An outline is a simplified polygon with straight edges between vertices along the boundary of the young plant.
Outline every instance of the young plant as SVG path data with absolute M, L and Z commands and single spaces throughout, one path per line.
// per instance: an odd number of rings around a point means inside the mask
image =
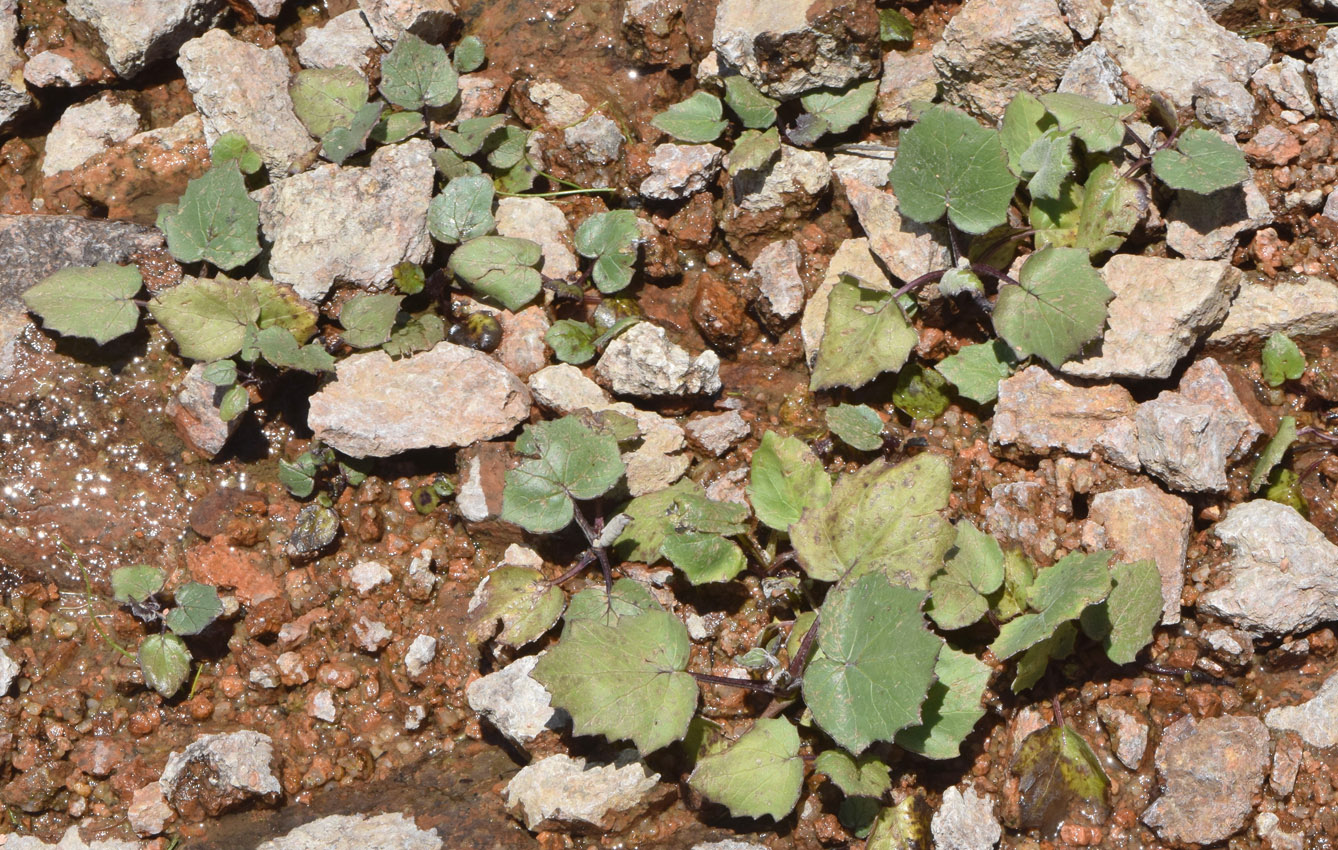
M 147 684 L 164 697 L 171 697 L 179 691 L 189 676 L 192 657 L 184 638 L 199 635 L 223 613 L 223 606 L 215 587 L 191 581 L 175 589 L 170 606 L 162 595 L 167 574 L 160 568 L 144 565 L 113 569 L 111 580 L 114 600 L 126 606 L 137 619 L 160 630 L 141 641 L 135 656 Z

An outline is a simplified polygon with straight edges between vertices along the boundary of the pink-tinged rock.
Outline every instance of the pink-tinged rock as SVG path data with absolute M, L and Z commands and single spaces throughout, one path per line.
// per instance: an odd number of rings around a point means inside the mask
M 1138 442 L 1134 422 L 1136 404 L 1128 391 L 1117 385 L 1083 387 L 1054 377 L 1042 367 L 1032 366 L 999 383 L 999 396 L 990 433 L 990 443 L 994 446 L 1015 448 L 1023 453 L 1047 455 L 1057 450 L 1076 455 L 1087 455 L 1100 451 L 1110 462 L 1127 469 L 1138 470 Z
M 1091 550 L 1110 549 L 1115 552 L 1115 561 L 1122 562 L 1150 559 L 1155 562 L 1160 575 L 1163 603 L 1162 624 L 1179 623 L 1188 540 L 1193 521 L 1192 510 L 1187 501 L 1150 486 L 1101 492 L 1092 499 L 1083 536 L 1084 545 Z
M 154 781 L 136 791 L 127 810 L 127 819 L 132 829 L 141 837 L 151 837 L 164 831 L 167 821 L 175 815 L 167 803 L 159 782 Z
M 227 388 L 217 386 L 203 378 L 204 363 L 196 363 L 189 371 L 183 380 L 180 389 L 169 398 L 167 412 L 172 417 L 180 437 L 196 452 L 208 458 L 215 456 L 224 446 L 243 418 L 239 416 L 225 422 L 220 415 L 220 405 Z

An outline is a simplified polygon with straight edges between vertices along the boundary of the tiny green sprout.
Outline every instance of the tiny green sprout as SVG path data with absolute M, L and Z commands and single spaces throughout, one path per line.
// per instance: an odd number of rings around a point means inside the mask
M 192 657 L 184 638 L 200 634 L 223 614 L 223 605 L 215 587 L 192 581 L 175 588 L 170 604 L 162 597 L 167 574 L 159 568 L 145 565 L 113 569 L 111 576 L 113 598 L 127 607 L 136 618 L 161 630 L 143 639 L 135 655 L 146 683 L 164 697 L 171 697 L 181 689 L 189 675 Z

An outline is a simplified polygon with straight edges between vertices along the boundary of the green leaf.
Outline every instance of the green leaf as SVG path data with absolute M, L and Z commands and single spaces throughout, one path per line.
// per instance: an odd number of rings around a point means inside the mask
M 322 138 L 337 126 L 349 126 L 360 109 L 367 105 L 369 99 L 367 80 L 356 70 L 345 65 L 328 69 L 303 69 L 296 74 L 290 86 L 294 112 L 314 138 Z
M 1084 632 L 1095 640 L 1101 640 L 1111 661 L 1120 665 L 1132 663 L 1141 649 L 1151 642 L 1154 628 L 1160 620 L 1162 611 L 1161 578 L 1154 561 L 1146 559 L 1134 562 L 1116 565 L 1110 572 L 1114 587 L 1105 601 L 1084 611 L 1081 620 Z
M 937 364 L 936 369 L 954 385 L 961 396 L 982 405 L 991 403 L 997 399 L 999 382 L 1013 374 L 1018 364 L 1017 359 L 1004 341 L 996 339 L 989 342 L 965 346 L 956 353 L 945 358 Z
M 41 318 L 47 327 L 64 335 L 90 338 L 100 345 L 135 330 L 139 319 L 139 308 L 132 300 L 144 285 L 137 266 L 123 266 L 104 262 L 91 267 L 73 266 L 57 271 L 23 293 L 22 298 L 26 307 Z
M 293 463 L 280 459 L 279 464 L 278 478 L 281 484 L 295 497 L 301 499 L 310 496 L 314 491 L 317 468 L 309 453 L 304 453 Z
M 865 846 L 867 850 L 924 850 L 933 846 L 930 827 L 931 812 L 922 792 L 908 794 L 896 805 L 883 808 L 875 818 Z
M 989 665 L 971 655 L 945 645 L 939 654 L 935 667 L 936 680 L 930 688 L 922 710 L 921 724 L 904 729 L 896 735 L 896 743 L 905 749 L 933 759 L 951 759 L 959 756 L 961 743 L 970 735 L 978 721 L 986 712 L 982 700 L 993 671 Z
M 243 177 L 235 161 L 212 167 L 201 177 L 191 180 L 177 205 L 165 204 L 158 208 L 157 225 L 166 235 L 169 251 L 179 261 L 189 263 L 205 260 L 224 270 L 236 268 L 248 262 L 260 253 L 258 237 L 259 219 L 258 204 L 248 196 Z
M 421 113 L 415 112 L 397 112 L 383 111 L 380 119 L 370 133 L 370 138 L 381 144 L 393 144 L 403 141 L 425 129 L 426 123 Z
M 428 312 L 415 317 L 392 331 L 390 340 L 382 346 L 382 350 L 395 359 L 430 349 L 446 338 L 446 327 L 444 321 L 434 313 Z
M 494 189 L 492 180 L 485 176 L 466 176 L 453 179 L 441 193 L 432 199 L 428 211 L 428 227 L 432 236 L 440 242 L 447 244 L 456 244 L 489 234 L 495 229 L 495 220 L 492 211 Z
M 263 160 L 252 148 L 244 136 L 237 132 L 230 131 L 218 137 L 210 149 L 211 164 L 217 165 L 235 160 L 243 174 L 255 174 L 263 165 Z
M 968 264 L 946 271 L 938 284 L 939 293 L 944 297 L 951 298 L 964 293 L 984 293 L 984 287 L 978 276 L 973 272 Z
M 1045 133 L 1023 153 L 1019 161 L 1022 172 L 1032 174 L 1028 182 L 1028 189 L 1034 199 L 1056 199 L 1060 197 L 1064 180 L 1072 171 L 1075 164 L 1072 152 L 1072 136 L 1057 129 L 1052 129 Z
M 139 646 L 137 660 L 147 685 L 164 697 L 172 697 L 184 684 L 190 672 L 191 655 L 181 638 L 173 634 L 157 634 L 146 637 Z
M 494 181 L 497 191 L 512 194 L 519 194 L 527 192 L 532 188 L 538 176 L 538 172 L 526 157 L 501 174 L 494 173 Z
M 230 422 L 247 411 L 250 404 L 250 397 L 246 387 L 239 384 L 234 384 L 227 389 L 219 403 L 218 415 L 225 422 Z
M 1075 236 L 1074 246 L 1088 251 L 1091 256 L 1117 250 L 1142 219 L 1148 205 L 1146 190 L 1141 184 L 1120 174 L 1110 162 L 1102 162 L 1091 171 L 1083 192 Z
M 1114 297 L 1090 262 L 1087 251 L 1075 248 L 1049 247 L 1033 253 L 1024 263 L 1020 275 L 1020 285 L 1001 286 L 993 318 L 995 330 L 1020 357 L 1037 355 L 1056 368 L 1080 353 L 1084 346 L 1101 334 L 1106 318 L 1106 304 Z
M 843 90 L 823 89 L 803 95 L 800 100 L 805 110 L 826 123 L 826 132 L 839 134 L 848 130 L 861 121 L 868 113 L 876 97 L 879 80 L 870 80 Z
M 212 361 L 231 357 L 240 351 L 247 328 L 254 326 L 261 312 L 255 292 L 245 284 L 224 280 L 188 279 L 181 284 L 158 295 L 147 304 L 149 311 L 174 339 L 182 356 L 194 360 Z
M 587 323 L 570 319 L 562 319 L 554 322 L 545 334 L 545 341 L 561 362 L 581 365 L 593 359 L 597 353 L 594 343 L 596 332 L 595 328 Z
M 314 374 L 334 371 L 335 365 L 334 358 L 318 343 L 299 346 L 291 334 L 281 328 L 271 327 L 259 332 L 257 339 L 260 352 L 267 362 L 279 369 L 289 369 L 302 371 Z
M 773 127 L 764 132 L 756 130 L 748 130 L 740 134 L 728 156 L 727 172 L 735 177 L 743 171 L 759 171 L 767 166 L 780 151 L 779 131 Z
M 1206 194 L 1239 184 L 1249 177 L 1249 170 L 1243 153 L 1232 143 L 1224 140 L 1214 132 L 1194 127 L 1181 134 L 1174 149 L 1164 149 L 1152 154 L 1152 168 L 1157 177 L 1170 188 Z
M 489 138 L 505 124 L 506 119 L 505 115 L 492 115 L 462 120 L 454 130 L 441 130 L 440 135 L 442 141 L 461 157 L 471 157 L 482 151 Z
M 504 171 L 520 164 L 525 158 L 529 132 L 521 128 L 513 126 L 504 126 L 488 136 L 485 146 L 487 153 L 487 162 L 495 169 Z
M 1056 124 L 1040 100 L 1028 92 L 1020 91 L 1013 98 L 1005 110 L 1000 130 L 1000 141 L 1005 150 L 1010 171 L 1019 176 L 1023 174 L 1021 159 L 1025 152 Z
M 314 335 L 319 315 L 312 305 L 297 295 L 291 286 L 256 277 L 249 280 L 247 284 L 255 295 L 259 306 L 259 316 L 256 323 L 257 328 L 261 330 L 271 327 L 279 327 L 289 331 L 298 343 L 305 342 Z
M 223 614 L 223 606 L 216 589 L 212 586 L 193 581 L 185 584 L 175 590 L 174 595 L 175 606 L 165 615 L 165 621 L 168 628 L 177 635 L 190 636 L 198 634 Z
M 995 611 L 999 618 L 1004 620 L 1011 619 L 1026 610 L 1028 598 L 1036 576 L 1036 568 L 1029 558 L 1019 550 L 1011 549 L 1004 552 L 1004 585 L 1003 592 L 994 604 Z
M 466 634 L 470 643 L 479 644 L 494 636 L 500 643 L 513 647 L 520 647 L 539 638 L 551 628 L 562 615 L 566 600 L 561 588 L 551 583 L 536 569 L 504 565 L 491 571 L 479 586 L 469 604 Z M 496 634 L 499 619 L 501 623 L 501 633 Z
M 594 621 L 609 626 L 615 626 L 624 619 L 637 616 L 648 611 L 660 611 L 664 610 L 646 586 L 632 579 L 623 578 L 614 582 L 612 589 L 607 595 L 602 585 L 588 587 L 578 592 L 571 598 L 564 620 L 564 636 L 573 623 L 584 620 Z
M 1015 666 L 1016 674 L 1010 690 L 1016 694 L 1028 689 L 1040 681 L 1048 666 L 1056 639 L 1052 636 L 1030 647 L 1018 659 Z M 1071 623 L 1064 623 L 1061 628 L 1071 626 Z
M 631 282 L 637 254 L 637 243 L 640 233 L 636 215 L 630 210 L 617 210 L 591 215 L 578 227 L 574 236 L 574 244 L 578 254 L 595 260 L 591 276 L 600 292 L 610 294 L 620 291 Z
M 999 659 L 1007 659 L 1051 636 L 1062 623 L 1077 619 L 1084 608 L 1105 598 L 1110 591 L 1110 573 L 1107 566 L 1112 554 L 1107 550 L 1086 555 L 1072 552 L 1038 575 L 1028 594 L 1028 605 L 1035 613 L 1025 614 L 1003 625 L 990 648 Z
M 234 360 L 218 360 L 206 365 L 201 374 L 203 379 L 217 386 L 229 386 L 235 383 L 237 378 L 237 368 Z
M 951 402 L 947 389 L 949 381 L 932 368 L 927 368 L 917 363 L 912 363 L 900 370 L 892 396 L 893 405 L 914 419 L 932 420 L 941 415 L 947 408 Z
M 1083 142 L 1088 152 L 1108 152 L 1118 147 L 1123 140 L 1125 133 L 1124 119 L 1133 114 L 1135 107 L 1129 104 L 1103 104 L 1082 95 L 1067 93 L 1052 93 L 1040 96 L 1040 101 L 1057 121 L 1060 130 L 1066 134 L 1070 133 Z
M 707 143 L 716 140 L 729 124 L 722 118 L 723 111 L 720 99 L 704 91 L 698 91 L 687 99 L 670 107 L 666 111 L 656 114 L 651 120 L 651 125 L 681 141 L 691 143 Z
M 1273 469 L 1278 466 L 1297 437 L 1296 418 L 1286 415 L 1279 420 L 1277 431 L 1261 451 L 1252 471 L 1249 483 L 1251 492 L 1257 492 L 1268 480 Z
M 1010 768 L 1019 777 L 1021 829 L 1056 828 L 1078 802 L 1086 802 L 1104 808 L 1110 783 L 1097 757 L 1079 732 L 1066 724 L 1042 728 L 1028 736 L 1020 745 Z
M 165 582 L 166 574 L 162 569 L 147 565 L 135 565 L 135 566 L 116 568 L 111 571 L 111 583 L 113 599 L 122 604 L 133 602 L 141 603 L 161 591 Z
M 511 311 L 518 311 L 539 295 L 543 284 L 538 269 L 542 261 L 542 252 L 538 243 L 525 239 L 496 236 L 480 236 L 461 244 L 451 255 L 447 265 L 448 270 L 480 294 L 494 299 Z
M 906 16 L 896 9 L 879 9 L 880 42 L 909 43 L 913 40 L 913 26 Z
M 776 108 L 781 102 L 763 94 L 755 85 L 741 75 L 734 75 L 724 79 L 725 95 L 725 102 L 738 117 L 746 129 L 764 129 L 773 125 L 777 117 Z
M 928 629 L 920 610 L 926 598 L 923 591 L 893 585 L 885 574 L 872 573 L 842 584 L 829 593 L 821 609 L 817 652 L 807 667 L 803 680 L 803 695 L 816 723 L 841 746 L 857 755 L 875 741 L 892 741 L 897 732 L 920 721 L 921 706 L 934 679 L 934 668 L 943 641 Z
M 1035 233 L 1035 246 L 1037 250 L 1047 247 L 1076 247 L 1084 194 L 1083 187 L 1071 181 L 1061 183 L 1059 196 L 1054 198 L 1034 198 L 1028 209 L 1029 222 Z
M 1265 499 L 1290 506 L 1304 517 L 1309 517 L 1309 505 L 1301 490 L 1301 480 L 1299 475 L 1290 469 L 1282 468 L 1276 468 L 1268 477 L 1268 485 L 1262 494 Z
M 874 451 L 882 447 L 884 423 L 875 410 L 866 405 L 840 404 L 829 408 L 824 412 L 825 420 L 831 432 L 848 445 L 860 451 Z
M 551 533 L 563 529 L 572 521 L 575 508 L 573 499 L 588 500 L 605 494 L 622 478 L 625 468 L 614 439 L 591 431 L 572 416 L 556 420 L 537 423 L 526 428 L 525 432 L 536 456 L 507 473 L 503 494 L 502 519 L 517 524 L 534 533 Z
M 799 560 L 809 577 L 822 581 L 851 580 L 868 572 L 883 572 L 896 583 L 927 590 L 930 577 L 941 567 L 944 556 L 952 546 L 956 532 L 942 516 L 951 492 L 951 466 L 943 458 L 924 453 L 894 466 L 880 460 L 842 477 L 835 486 L 830 499 L 823 505 L 809 507 L 789 530 Z
M 918 341 L 918 335 L 890 292 L 878 292 L 860 287 L 854 277 L 844 274 L 831 290 L 825 320 L 824 333 L 811 376 L 810 388 L 816 390 L 844 386 L 856 388 L 868 383 L 884 372 L 898 370 L 904 365 Z
M 426 276 L 421 266 L 416 263 L 405 261 L 395 265 L 392 273 L 395 286 L 398 291 L 405 295 L 413 295 L 422 291 L 426 284 Z
M 446 148 L 438 148 L 432 152 L 432 158 L 438 172 L 449 181 L 465 176 L 474 176 L 482 173 L 481 167 L 476 163 L 465 160 L 454 151 Z
M 734 817 L 769 817 L 780 821 L 794 809 L 802 788 L 804 771 L 803 760 L 798 755 L 800 740 L 797 729 L 787 720 L 782 718 L 763 718 L 757 720 L 752 728 L 724 751 L 702 757 L 689 778 L 689 785 L 703 796 L 726 807 Z
M 698 702 L 698 690 L 695 680 L 685 672 L 690 654 L 690 642 L 686 627 L 677 617 L 666 612 L 651 611 L 606 625 L 595 620 L 580 620 L 569 625 L 561 640 L 538 661 L 532 674 L 552 695 L 552 703 L 570 713 L 576 735 L 601 734 L 611 741 L 629 739 L 643 755 L 683 738 Z
M 1274 332 L 1269 337 L 1263 347 L 1261 361 L 1263 378 L 1271 387 L 1279 387 L 1288 380 L 1298 380 L 1302 375 L 1306 367 L 1306 359 L 1297 345 L 1287 336 L 1280 332 Z
M 717 534 L 690 532 L 668 534 L 661 548 L 663 554 L 677 569 L 681 570 L 693 586 L 731 580 L 746 568 L 746 559 L 738 544 Z
M 1002 584 L 1004 576 L 1004 555 L 998 543 L 990 536 L 981 532 L 968 520 L 962 520 L 957 524 L 955 544 L 946 561 L 944 571 L 934 576 L 930 582 L 931 601 L 927 613 L 942 628 L 948 630 L 959 629 L 977 622 L 990 607 L 986 596 L 995 592 Z
M 822 508 L 832 494 L 831 478 L 806 443 L 792 436 L 783 437 L 768 430 L 752 456 L 748 497 L 759 520 L 777 531 L 787 532 L 792 524 L 798 522 L 805 510 Z
M 415 110 L 425 106 L 438 107 L 448 104 L 456 97 L 458 90 L 458 76 L 443 46 L 430 44 L 407 30 L 398 39 L 389 53 L 382 57 L 379 91 L 389 102 L 404 109 Z
M 339 321 L 343 329 L 341 336 L 344 341 L 355 348 L 374 348 L 388 341 L 404 296 L 391 294 L 356 295 L 344 304 L 339 315 Z
M 355 113 L 348 124 L 335 126 L 321 138 L 323 155 L 336 164 L 341 164 L 349 157 L 363 150 L 371 134 L 380 119 L 383 105 L 378 101 L 364 105 Z
M 815 771 L 825 775 L 847 796 L 880 797 L 891 788 L 890 768 L 885 762 L 875 756 L 867 755 L 857 759 L 841 749 L 831 749 L 819 754 L 814 764 Z
M 708 499 L 702 486 L 688 479 L 684 479 L 670 487 L 635 498 L 624 510 L 632 521 L 614 543 L 615 550 L 622 559 L 653 563 L 661 557 L 663 546 L 672 534 L 693 532 L 729 536 L 740 534 L 746 531 L 747 507 L 733 502 L 719 502 Z
M 457 71 L 462 74 L 475 71 L 482 67 L 485 61 L 485 45 L 479 37 L 470 34 L 461 39 L 456 45 L 453 58 L 453 63 Z

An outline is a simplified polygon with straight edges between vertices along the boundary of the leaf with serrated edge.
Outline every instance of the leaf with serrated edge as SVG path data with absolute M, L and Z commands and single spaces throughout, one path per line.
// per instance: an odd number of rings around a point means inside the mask
M 491 571 L 478 586 L 469 605 L 466 634 L 471 643 L 482 643 L 496 634 L 499 642 L 514 647 L 520 647 L 540 637 L 562 617 L 566 600 L 561 588 L 552 584 L 536 569 L 503 565 Z M 499 620 L 501 624 L 501 633 L 497 634 Z
M 746 565 L 745 556 L 737 544 L 719 535 L 698 532 L 670 533 L 660 548 L 665 557 L 688 578 L 690 584 L 697 585 L 730 580 L 742 572 Z
M 157 295 L 148 305 L 149 312 L 171 335 L 183 357 L 195 360 L 211 361 L 230 357 L 240 351 L 247 328 L 254 325 L 260 314 L 259 303 L 254 291 L 245 284 L 224 280 L 188 279 L 181 284 Z
M 314 374 L 334 370 L 335 362 L 332 356 L 318 343 L 299 346 L 291 334 L 279 327 L 271 327 L 259 332 L 256 337 L 261 355 L 272 365 L 281 369 L 294 369 Z
M 121 266 L 111 263 L 100 263 L 92 267 L 78 266 L 59 270 L 24 292 L 22 298 L 26 307 L 41 317 L 47 327 L 61 334 L 89 338 L 101 345 L 135 330 L 139 319 L 139 307 L 132 301 L 143 285 L 141 274 L 135 265 Z
M 1132 663 L 1142 648 L 1151 642 L 1154 629 L 1161 617 L 1163 604 L 1160 575 L 1154 561 L 1146 559 L 1130 563 L 1118 564 L 1110 570 L 1114 587 L 1105 601 L 1084 611 L 1081 620 L 1084 632 L 1094 639 L 1102 641 L 1108 656 L 1113 663 L 1122 665 Z
M 1065 247 L 1074 247 L 1077 242 L 1084 196 L 1084 188 L 1072 181 L 1066 181 L 1061 185 L 1058 198 L 1034 198 L 1028 209 L 1029 224 L 1035 232 L 1035 246 L 1037 250 L 1050 246 Z
M 405 109 L 418 109 L 424 106 L 441 107 L 452 101 L 458 92 L 458 76 L 443 46 L 430 44 L 407 30 L 399 36 L 390 52 L 382 57 L 379 91 L 389 102 Z
M 1297 437 L 1296 418 L 1291 416 L 1284 416 L 1279 421 L 1277 431 L 1261 451 L 1252 471 L 1249 483 L 1251 492 L 1257 492 L 1267 482 L 1272 471 L 1282 460 Z
M 160 568 L 148 565 L 137 565 L 113 569 L 111 575 L 112 598 L 119 603 L 142 602 L 162 590 L 166 576 L 165 572 Z
M 1110 591 L 1110 574 L 1107 566 L 1113 554 L 1108 550 L 1089 554 L 1071 553 L 1050 567 L 1039 572 L 1028 594 L 1028 606 L 1036 613 L 1027 613 L 1003 625 L 998 636 L 990 647 L 997 657 L 1006 659 L 1052 636 L 1060 624 L 1078 618 L 1086 607 L 1104 599 Z
M 657 114 L 650 120 L 653 126 L 684 142 L 693 143 L 708 143 L 717 139 L 729 123 L 722 119 L 723 109 L 719 98 L 704 91 L 698 91 L 684 101 L 673 105 L 663 112 Z
M 876 756 L 868 755 L 856 758 L 841 749 L 829 749 L 819 754 L 814 764 L 815 771 L 825 775 L 847 796 L 881 797 L 891 786 L 890 767 Z
M 1017 365 L 1017 359 L 1003 340 L 993 340 L 989 342 L 965 346 L 956 353 L 945 358 L 937 364 L 936 370 L 954 384 L 961 396 L 982 405 L 994 402 L 998 395 L 998 382 L 1012 375 Z
M 206 628 L 223 613 L 223 606 L 218 593 L 214 587 L 197 582 L 189 582 L 174 590 L 174 606 L 165 616 L 166 625 L 176 634 L 184 636 L 196 635 Z
M 957 525 L 954 546 L 945 562 L 944 570 L 930 581 L 931 601 L 928 611 L 930 616 L 941 628 L 950 630 L 962 628 L 978 621 L 989 607 L 986 597 L 1002 585 L 1004 574 L 1004 558 L 1002 550 L 994 539 L 980 531 L 968 520 L 961 520 Z
M 940 514 L 947 506 L 951 488 L 951 466 L 941 457 L 923 454 L 894 466 L 878 461 L 839 479 L 825 505 L 807 507 L 800 521 L 791 526 L 790 533 L 800 563 L 811 578 L 828 582 L 876 571 L 884 573 L 896 583 L 927 590 L 930 576 L 938 570 L 955 537 L 955 528 Z
M 1000 140 L 1005 150 L 1010 170 L 1019 177 L 1023 172 L 1020 161 L 1024 153 L 1049 129 L 1055 126 L 1055 122 L 1039 99 L 1027 92 L 1021 91 L 1016 94 L 1005 109 L 1000 131 Z
M 798 522 L 805 509 L 822 507 L 830 497 L 832 491 L 831 478 L 806 443 L 796 438 L 768 431 L 764 434 L 760 445 L 752 456 L 748 497 L 759 520 L 777 531 L 786 532 L 793 523 Z
M 839 404 L 824 411 L 825 420 L 831 432 L 848 445 L 860 451 L 873 451 L 882 447 L 884 423 L 875 410 L 866 405 Z
M 1110 782 L 1096 756 L 1078 731 L 1065 724 L 1040 729 L 1023 740 L 1013 760 L 1011 771 L 1019 777 L 1021 829 L 1055 828 L 1068 815 L 1073 804 L 1083 800 L 1104 809 Z
M 1021 157 L 1020 162 L 1023 172 L 1033 174 L 1028 182 L 1028 189 L 1033 198 L 1054 199 L 1059 197 L 1065 179 L 1072 171 L 1075 164 L 1072 152 L 1072 141 L 1070 136 L 1057 130 L 1051 130 L 1042 135 Z
M 578 227 L 574 237 L 574 246 L 581 255 L 595 260 L 591 276 L 600 292 L 610 294 L 625 288 L 632 280 L 640 233 L 637 217 L 631 210 L 618 210 L 591 215 Z
M 526 429 L 537 455 L 507 473 L 503 494 L 502 518 L 535 533 L 551 533 L 565 528 L 574 518 L 574 499 L 588 500 L 603 495 L 621 479 L 626 469 L 614 438 L 594 433 L 573 417 L 533 424 Z
M 819 651 L 810 662 L 803 678 L 803 695 L 817 725 L 849 752 L 858 755 L 875 741 L 891 741 L 897 732 L 920 721 L 921 706 L 934 679 L 934 668 L 943 640 L 929 630 L 921 612 L 926 597 L 924 591 L 893 585 L 885 574 L 871 573 L 840 585 L 828 594 L 821 609 L 818 639 Z
M 204 260 L 226 271 L 249 262 L 261 252 L 258 239 L 259 205 L 249 197 L 236 159 L 223 164 L 213 166 L 201 177 L 191 180 L 177 204 L 164 204 L 159 207 L 156 224 L 166 234 L 169 252 L 179 261 L 189 263 Z
M 779 132 L 773 127 L 763 132 L 749 129 L 740 135 L 727 157 L 727 170 L 729 174 L 737 176 L 740 172 L 760 170 L 768 165 L 780 150 Z
M 614 582 L 611 590 L 607 594 L 603 585 L 588 587 L 571 596 L 564 619 L 563 635 L 577 621 L 590 620 L 614 627 L 624 618 L 637 616 L 648 611 L 664 611 L 647 586 L 632 579 L 623 578 Z
M 1288 380 L 1298 380 L 1302 375 L 1306 367 L 1306 360 L 1296 343 L 1283 333 L 1275 332 L 1269 336 L 1262 350 L 1261 359 L 1262 375 L 1266 383 L 1273 387 L 1279 387 Z
M 725 93 L 725 102 L 739 118 L 745 128 L 754 129 L 764 129 L 775 123 L 777 117 L 776 108 L 780 102 L 765 95 L 745 78 L 738 74 L 724 79 Z
M 686 628 L 678 618 L 666 612 L 651 611 L 607 625 L 594 620 L 580 620 L 570 625 L 561 640 L 538 661 L 531 675 L 552 694 L 552 704 L 570 713 L 576 735 L 600 734 L 612 741 L 629 739 L 643 755 L 655 751 L 683 737 L 697 704 L 698 690 L 695 680 L 685 672 L 690 654 L 690 642 Z
M 922 721 L 919 725 L 906 728 L 896 735 L 896 743 L 903 748 L 933 759 L 952 759 L 960 755 L 960 745 L 971 733 L 985 712 L 982 699 L 993 671 L 989 665 L 969 654 L 944 645 L 935 666 L 936 682 L 931 686 L 922 709 Z
M 191 655 L 181 638 L 173 634 L 148 635 L 141 643 L 137 653 L 137 660 L 147 685 L 164 697 L 172 697 L 184 684 L 190 672 Z
M 1152 168 L 1157 177 L 1170 188 L 1185 190 L 1200 194 L 1207 194 L 1241 183 L 1249 177 L 1249 169 L 1243 154 L 1233 143 L 1224 140 L 1214 132 L 1194 127 L 1182 133 L 1174 148 L 1157 151 L 1152 158 Z
M 1107 316 L 1106 305 L 1114 296 L 1090 263 L 1088 252 L 1080 249 L 1051 247 L 1035 252 L 1024 262 L 1020 275 L 1020 285 L 1001 286 L 992 321 L 996 331 L 1020 357 L 1037 355 L 1056 368 L 1080 353 L 1086 344 L 1100 335 Z
M 313 137 L 320 138 L 337 126 L 349 126 L 355 114 L 369 101 L 367 80 L 360 72 L 348 66 L 338 66 L 333 68 L 303 69 L 294 76 L 290 89 L 294 112 Z
M 532 240 L 497 236 L 481 236 L 463 243 L 452 252 L 447 267 L 449 271 L 465 282 L 478 293 L 496 300 L 509 310 L 518 311 L 540 294 L 542 282 L 538 267 L 542 261 L 542 248 Z
M 801 739 L 791 721 L 781 718 L 762 718 L 747 732 L 724 751 L 701 757 L 689 779 L 689 786 L 708 799 L 725 806 L 734 817 L 770 817 L 779 821 L 793 810 L 802 789 L 804 771 L 803 760 L 798 754 Z
M 1084 188 L 1073 246 L 1087 250 L 1093 256 L 1105 252 L 1117 250 L 1142 219 L 1148 208 L 1147 192 L 1142 184 L 1119 173 L 1111 163 L 1103 162 L 1091 171 Z
M 384 344 L 389 339 L 403 296 L 391 294 L 357 295 L 344 304 L 339 315 L 339 321 L 343 329 L 341 336 L 344 341 L 355 348 L 371 348 Z
M 707 498 L 701 485 L 688 479 L 683 479 L 670 487 L 637 497 L 624 510 L 632 521 L 614 543 L 614 547 L 621 558 L 652 563 L 660 559 L 662 548 L 669 534 L 676 533 L 697 532 L 730 536 L 743 533 L 748 513 L 746 506 L 731 502 L 718 502 Z
M 801 97 L 801 103 L 806 111 L 823 119 L 828 124 L 828 132 L 841 133 L 851 128 L 867 115 L 877 94 L 878 80 L 870 80 L 843 90 L 820 90 L 806 94 Z
M 1078 94 L 1066 93 L 1053 93 L 1040 96 L 1040 101 L 1057 121 L 1060 129 L 1066 133 L 1070 133 L 1083 142 L 1089 152 L 1108 152 L 1119 146 L 1125 135 L 1124 119 L 1135 111 L 1134 105 L 1126 104 L 1107 105 Z
M 492 179 L 481 175 L 459 177 L 449 182 L 444 190 L 431 200 L 428 211 L 428 227 L 432 237 L 446 244 L 455 244 L 491 233 L 496 228 L 492 208 L 495 193 Z
M 906 362 L 919 339 L 890 292 L 878 292 L 858 286 L 853 277 L 844 274 L 831 290 L 824 322 L 824 333 L 811 376 L 810 389 L 817 390 L 842 386 L 857 388 L 871 381 L 883 372 L 899 370 Z

